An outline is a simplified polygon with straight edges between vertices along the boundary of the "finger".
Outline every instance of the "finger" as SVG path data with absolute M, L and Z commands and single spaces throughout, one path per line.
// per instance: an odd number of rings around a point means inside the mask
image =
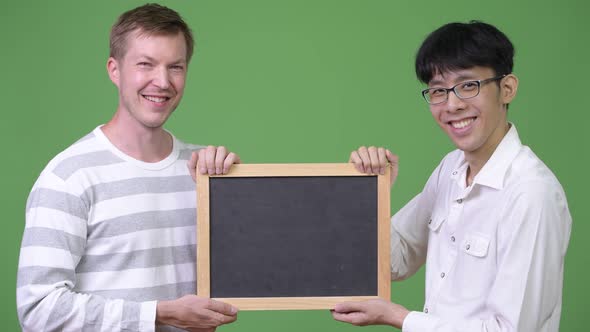
M 209 310 L 225 315 L 229 316 L 233 316 L 237 315 L 238 309 L 235 307 L 227 303 L 219 301 L 214 300 L 210 300 L 207 307 Z
M 361 313 L 356 312 L 346 313 L 341 313 L 335 312 L 331 314 L 335 320 L 348 323 L 355 325 L 360 326 L 366 325 L 366 321 Z
M 363 146 L 357 150 L 360 157 L 363 165 L 364 173 L 370 174 L 373 173 L 372 171 L 369 153 L 367 148 Z
M 361 311 L 364 307 L 363 303 L 358 301 L 350 301 L 348 302 L 344 302 L 336 304 L 334 308 L 334 312 L 343 313 L 347 313 Z
M 189 169 L 189 172 L 194 182 L 195 181 L 196 183 L 196 169 L 198 161 L 198 155 L 196 151 L 194 151 L 191 153 L 191 157 L 189 160 L 187 164 L 187 168 Z
M 199 172 L 202 174 L 207 174 L 206 155 L 206 151 L 208 151 L 204 148 L 198 151 L 198 162 Z
M 378 150 L 376 147 L 372 146 L 368 148 L 368 150 L 370 161 L 371 166 L 372 174 L 376 174 L 379 173 L 380 167 L 379 163 Z
M 227 149 L 223 146 L 219 146 L 216 151 L 215 160 L 215 174 L 219 175 L 223 173 L 224 161 L 227 155 Z
M 379 174 L 383 175 L 387 166 L 388 162 L 385 149 L 381 147 L 380 146 L 377 150 L 377 153 L 379 165 Z
M 215 160 L 216 148 L 213 146 L 208 146 L 206 149 L 205 161 L 207 169 L 208 174 L 211 175 L 215 174 Z
M 190 332 L 214 332 L 216 331 L 216 327 L 212 327 L 210 328 L 191 328 L 187 330 Z
M 226 315 L 219 313 L 214 313 L 215 320 L 218 322 L 218 326 L 220 325 L 227 324 L 231 323 L 237 320 L 237 315 Z
M 352 151 L 349 160 L 349 162 L 353 163 L 355 168 L 356 168 L 358 172 L 364 173 L 364 168 L 362 162 L 362 161 L 357 151 Z
M 233 164 L 237 164 L 240 163 L 240 159 L 239 156 L 232 152 L 230 152 L 225 159 L 224 163 L 223 164 L 223 174 L 227 174 Z
M 338 321 L 347 322 L 347 314 L 345 313 L 341 313 L 332 311 L 331 313 L 333 318 Z

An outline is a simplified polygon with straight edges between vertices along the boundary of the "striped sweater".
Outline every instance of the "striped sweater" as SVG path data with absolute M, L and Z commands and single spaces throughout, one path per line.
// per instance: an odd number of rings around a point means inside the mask
M 173 151 L 168 157 L 158 163 L 146 163 L 131 158 L 113 146 L 98 127 L 54 158 L 44 169 L 31 191 L 26 205 L 26 223 L 21 246 L 17 282 L 17 311 L 23 331 L 171 331 L 175 328 L 155 326 L 156 300 L 174 299 L 195 292 L 196 201 L 194 184 L 188 172 L 186 165 L 192 151 L 201 147 L 186 144 L 173 137 Z

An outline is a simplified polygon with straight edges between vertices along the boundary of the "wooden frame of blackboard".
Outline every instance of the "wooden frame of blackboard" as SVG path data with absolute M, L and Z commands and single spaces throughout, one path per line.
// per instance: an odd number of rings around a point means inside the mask
M 229 173 L 225 175 L 204 175 L 197 172 L 197 296 L 211 297 L 211 289 L 210 260 L 211 254 L 210 221 L 210 182 L 212 178 L 223 177 L 270 178 L 295 177 L 375 177 L 377 184 L 377 214 L 377 242 L 370 245 L 375 246 L 377 251 L 377 270 L 374 276 L 376 280 L 376 294 L 365 294 L 350 296 L 298 296 L 230 297 L 218 297 L 213 299 L 232 304 L 242 310 L 297 310 L 320 309 L 332 309 L 335 304 L 346 301 L 357 301 L 380 298 L 390 300 L 390 186 L 389 181 L 391 169 L 387 168 L 384 175 L 374 175 L 359 173 L 351 163 L 342 164 L 243 164 L 233 165 Z M 351 202 L 342 202 L 343 205 Z

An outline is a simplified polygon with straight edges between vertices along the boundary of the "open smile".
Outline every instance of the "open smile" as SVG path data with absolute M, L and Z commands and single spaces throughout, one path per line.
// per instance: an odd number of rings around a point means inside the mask
M 452 128 L 457 129 L 463 129 L 467 127 L 473 123 L 476 119 L 478 117 L 470 117 L 472 118 L 467 118 L 456 121 L 449 121 L 448 123 Z
M 165 96 L 161 96 L 143 95 L 142 93 L 142 97 L 143 97 L 149 101 L 156 103 L 163 103 L 171 99 L 170 97 Z

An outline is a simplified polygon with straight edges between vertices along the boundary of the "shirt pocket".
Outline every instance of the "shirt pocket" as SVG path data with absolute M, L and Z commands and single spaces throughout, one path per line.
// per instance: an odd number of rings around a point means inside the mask
M 490 243 L 490 239 L 486 236 L 481 234 L 475 233 L 468 233 L 464 238 L 460 249 L 465 253 L 472 256 L 477 257 L 485 257 L 487 256 Z
M 438 212 L 439 213 L 436 212 L 432 214 L 432 215 L 429 219 L 428 224 L 428 228 L 433 232 L 438 233 L 442 225 L 446 220 L 446 213 Z

